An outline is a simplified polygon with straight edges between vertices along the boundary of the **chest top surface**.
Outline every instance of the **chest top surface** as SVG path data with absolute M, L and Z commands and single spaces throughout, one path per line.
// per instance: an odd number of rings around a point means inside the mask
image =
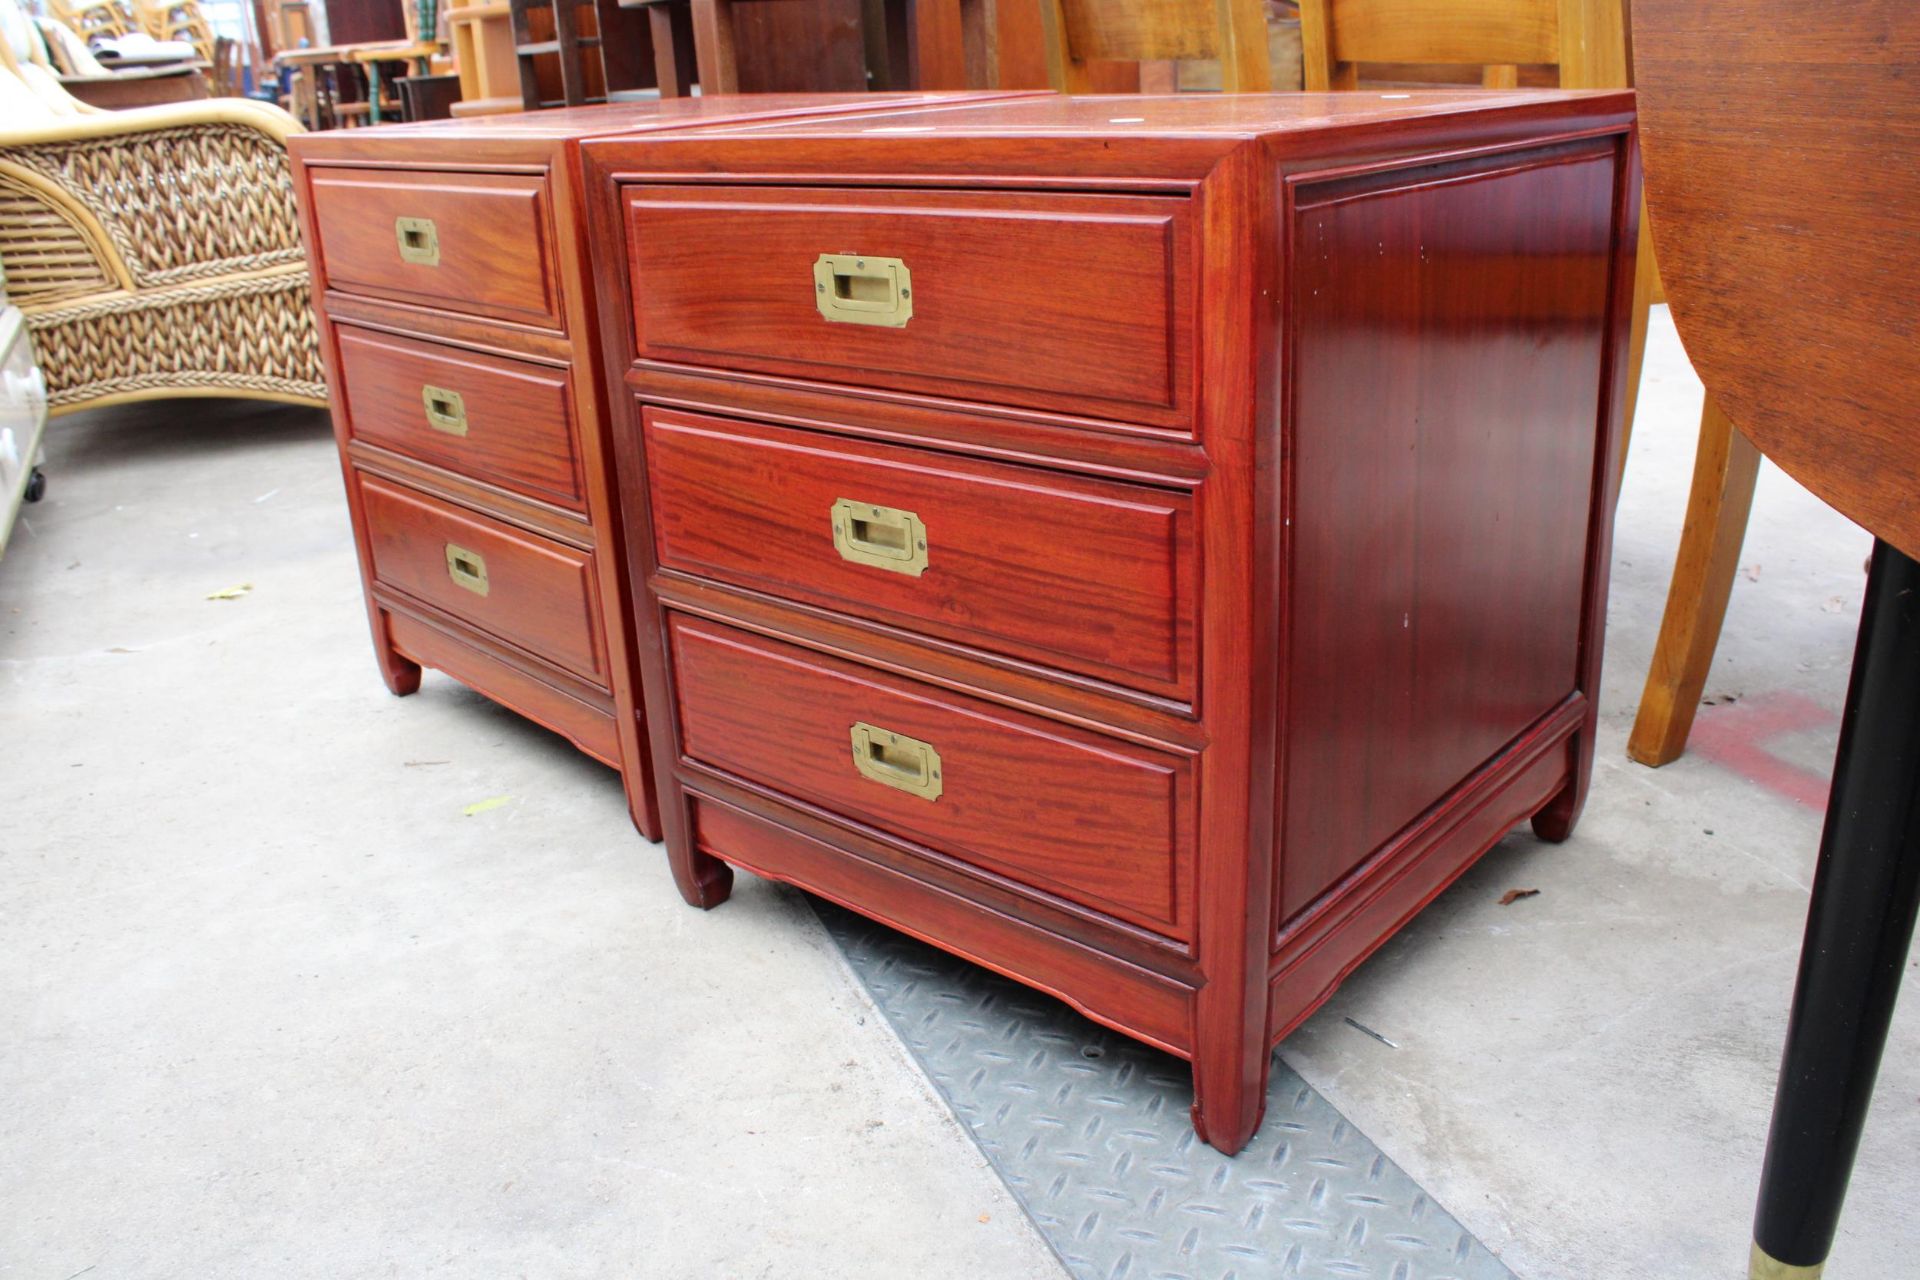
M 531 147 L 546 150 L 558 143 L 600 135 L 625 135 L 732 124 L 799 115 L 823 115 L 880 110 L 906 113 L 918 108 L 1021 96 L 1012 91 L 957 92 L 721 95 L 667 99 L 397 124 L 297 135 L 292 144 L 297 153 L 310 160 L 374 159 L 399 153 L 428 155 L 449 164 L 497 151 Z
M 1354 138 L 1403 138 L 1410 150 L 1517 141 L 1548 132 L 1619 131 L 1633 119 L 1631 92 L 1435 90 L 1375 93 L 1204 94 L 1002 98 L 863 112 L 856 116 L 768 119 L 722 123 L 700 131 L 636 137 L 600 134 L 583 145 L 603 174 L 680 173 L 751 175 L 787 167 L 791 172 L 862 179 L 875 175 L 963 175 L 989 186 L 999 174 L 1041 174 L 1064 181 L 1096 175 L 1189 181 L 1203 176 L 1219 158 L 1257 140 L 1279 156 L 1328 154 Z

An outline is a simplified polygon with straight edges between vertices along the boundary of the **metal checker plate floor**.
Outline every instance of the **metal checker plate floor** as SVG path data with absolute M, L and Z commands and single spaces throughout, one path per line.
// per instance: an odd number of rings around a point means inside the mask
M 1185 1063 L 1091 1022 L 1060 1002 L 828 903 L 814 900 L 814 907 L 864 985 L 1071 1273 L 1084 1280 L 1513 1280 L 1507 1268 L 1284 1063 L 1275 1061 L 1264 1126 L 1240 1156 L 1229 1159 L 1196 1139 L 1189 1122 L 1191 1083 Z

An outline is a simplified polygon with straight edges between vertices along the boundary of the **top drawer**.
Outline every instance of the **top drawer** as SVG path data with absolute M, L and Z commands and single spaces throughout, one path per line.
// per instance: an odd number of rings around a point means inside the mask
M 634 185 L 625 195 L 637 352 L 641 357 L 1053 410 L 1166 427 L 1185 427 L 1191 419 L 1195 277 L 1190 202 L 1182 197 Z
M 546 176 L 317 168 L 310 169 L 314 227 L 329 286 L 343 291 L 558 330 L 563 329 Z

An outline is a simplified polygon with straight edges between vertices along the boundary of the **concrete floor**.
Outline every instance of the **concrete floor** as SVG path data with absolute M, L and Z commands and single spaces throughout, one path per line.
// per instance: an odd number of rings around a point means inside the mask
M 1659 624 L 1685 504 L 1702 394 L 1663 307 L 1654 313 L 1639 414 L 1619 511 L 1602 701 L 1604 724 L 1590 803 L 1573 839 L 1555 848 L 1516 832 L 1382 950 L 1281 1051 L 1281 1055 L 1526 1280 L 1672 1280 L 1744 1276 L 1752 1208 L 1820 828 L 1826 792 L 1872 541 L 1770 464 L 1764 468 L 1728 616 L 1689 754 L 1657 771 L 1629 762 L 1624 751 Z M 1895 1280 L 1916 1275 L 1920 1241 L 1920 993 L 1911 992 L 1898 1014 L 1829 1275 L 1835 1280 Z M 1350 1017 L 1398 1044 L 1394 1050 L 1353 1030 Z M 1541 892 L 1503 908 L 1497 899 L 1514 887 Z
M 745 877 L 726 909 L 703 915 L 681 907 L 657 855 L 631 831 L 612 774 L 443 677 L 396 701 L 373 673 L 331 438 L 318 413 L 196 401 L 67 418 L 50 431 L 50 491 L 0 565 L 0 737 L 8 797 L 0 874 L 0 1277 L 411 1276 L 1021 1277 L 1058 1275 L 1058 1264 L 899 1045 L 798 896 Z M 1363 969 L 1282 1055 L 1527 1280 L 1739 1277 L 1819 816 L 1861 591 L 1866 538 L 1775 471 L 1767 471 L 1713 682 L 1692 755 L 1656 772 L 1622 755 L 1678 535 L 1700 391 L 1659 312 L 1621 514 L 1599 773 L 1581 830 L 1557 849 L 1516 834 Z M 1904 1277 L 1919 1246 L 1920 1016 L 1902 1009 L 1830 1275 L 1856 1280 Z M 1542 892 L 1501 908 L 1507 888 Z
M 49 493 L 0 565 L 0 737 L 8 802 L 0 846 L 0 1275 L 10 1280 L 241 1277 L 1053 1277 L 1054 1258 L 896 1040 L 799 896 L 748 880 L 711 916 L 682 906 L 658 853 L 632 830 L 615 774 L 441 676 L 406 700 L 390 698 L 374 673 L 332 437 L 320 413 L 201 401 L 62 420 L 49 434 Z M 249 582 L 244 598 L 211 602 L 207 594 Z M 507 803 L 469 817 L 464 807 L 502 796 Z

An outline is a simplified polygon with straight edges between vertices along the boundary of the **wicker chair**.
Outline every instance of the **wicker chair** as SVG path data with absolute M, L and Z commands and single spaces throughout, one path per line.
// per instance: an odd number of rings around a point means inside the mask
M 171 396 L 219 395 L 324 404 L 325 393 L 285 144 L 300 127 L 280 109 L 242 99 L 220 99 L 114 112 L 96 112 L 64 93 L 51 71 L 38 33 L 13 0 L 0 0 L 0 211 L 0 261 L 5 262 L 10 295 L 25 313 L 48 383 L 49 411 L 57 415 L 103 404 Z

